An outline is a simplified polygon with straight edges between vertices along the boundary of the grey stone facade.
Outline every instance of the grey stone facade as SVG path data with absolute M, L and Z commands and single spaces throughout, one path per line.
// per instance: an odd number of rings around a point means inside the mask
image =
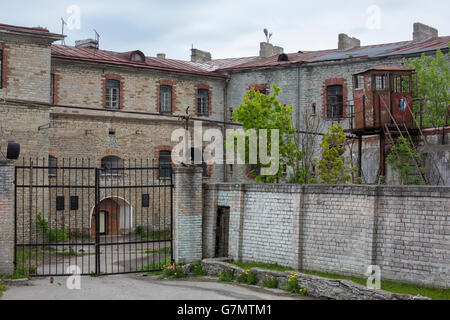
M 221 206 L 230 206 L 229 258 L 237 260 L 275 263 L 300 269 L 359 276 L 363 276 L 370 265 L 377 265 L 381 267 L 383 279 L 447 288 L 450 286 L 450 242 L 449 231 L 450 187 L 399 187 L 377 186 L 339 186 L 317 185 L 304 186 L 290 185 L 249 185 L 219 184 L 215 185 L 204 185 L 204 197 L 211 203 L 217 201 Z M 215 231 L 213 224 L 205 224 L 203 232 L 204 247 L 203 256 L 214 256 L 214 247 Z M 209 205 L 204 207 L 204 221 L 213 221 L 217 213 L 217 207 Z

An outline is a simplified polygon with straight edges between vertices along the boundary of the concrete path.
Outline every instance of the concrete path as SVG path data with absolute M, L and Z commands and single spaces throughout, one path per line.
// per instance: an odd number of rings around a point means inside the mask
M 209 278 L 200 278 L 185 280 L 160 280 L 154 276 L 145 277 L 141 275 L 129 274 L 131 275 L 119 275 L 100 277 L 81 277 L 81 290 L 69 290 L 66 286 L 67 277 L 56 277 L 52 285 L 49 278 L 34 279 L 31 286 L 9 288 L 3 295 L 3 300 L 128 300 L 306 300 L 312 298 L 302 297 L 295 297 L 285 294 L 280 290 L 265 289 L 257 287 L 242 286 L 234 283 L 225 283 Z

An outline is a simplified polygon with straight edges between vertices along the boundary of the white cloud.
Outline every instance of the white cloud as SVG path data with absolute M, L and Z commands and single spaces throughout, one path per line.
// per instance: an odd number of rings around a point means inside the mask
M 272 42 L 285 48 L 285 52 L 295 52 L 299 50 L 312 50 L 337 48 L 337 33 L 346 33 L 361 39 L 363 45 L 408 40 L 412 38 L 412 23 L 419 21 L 438 28 L 441 35 L 449 35 L 450 23 L 447 16 L 450 8 L 450 2 L 446 0 L 435 0 L 431 3 L 417 0 L 407 0 L 391 1 L 387 0 L 311 1 L 283 1 L 263 0 L 253 1 L 231 0 L 217 0 L 213 1 L 201 0 L 173 0 L 147 1 L 131 0 L 124 2 L 111 1 L 65 0 L 56 2 L 47 0 L 37 2 L 0 0 L 0 23 L 30 26 L 44 25 L 54 32 L 61 32 L 60 17 L 67 18 L 66 9 L 69 5 L 78 5 L 81 9 L 82 30 L 67 30 L 67 44 L 73 44 L 75 40 L 93 36 L 93 28 L 101 33 L 101 47 L 108 50 L 123 51 L 139 49 L 148 54 L 154 55 L 159 52 L 165 52 L 169 58 L 188 59 L 191 45 L 211 52 L 214 58 L 236 57 L 257 55 L 259 51 L 259 42 L 266 40 L 262 31 L 267 26 L 273 33 Z M 380 30 L 370 30 L 366 27 L 367 7 L 371 5 L 377 5 L 382 9 Z

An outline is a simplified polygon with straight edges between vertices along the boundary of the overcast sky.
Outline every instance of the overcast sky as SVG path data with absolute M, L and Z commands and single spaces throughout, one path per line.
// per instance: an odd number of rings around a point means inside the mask
M 267 27 L 273 34 L 271 42 L 284 48 L 287 53 L 296 52 L 300 50 L 313 50 L 337 48 L 338 33 L 345 33 L 360 39 L 363 45 L 401 41 L 412 39 L 413 23 L 420 22 L 430 25 L 438 29 L 440 35 L 450 35 L 450 0 L 380 0 L 376 1 L 354 0 L 315 0 L 303 1 L 271 0 L 167 0 L 87 1 L 83 0 L 61 1 L 40 0 L 36 1 L 8 0 L 0 0 L 0 23 L 27 26 L 43 26 L 56 33 L 61 33 L 61 16 L 69 23 L 65 31 L 67 45 L 73 45 L 75 40 L 95 37 L 93 28 L 101 34 L 100 45 L 101 49 L 123 52 L 134 50 L 140 50 L 150 57 L 160 52 L 166 53 L 168 58 L 188 60 L 191 46 L 211 52 L 214 58 L 240 57 L 258 55 L 260 42 L 266 40 L 262 30 Z M 78 8 L 80 13 L 78 21 L 77 16 Z M 69 12 L 68 8 L 76 8 Z

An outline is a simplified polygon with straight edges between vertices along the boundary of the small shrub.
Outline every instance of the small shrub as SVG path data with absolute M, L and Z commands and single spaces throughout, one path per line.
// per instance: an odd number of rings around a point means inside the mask
M 166 263 L 163 267 L 162 276 L 160 277 L 165 278 L 182 278 L 187 277 L 187 274 L 184 273 L 180 265 L 175 268 L 174 269 L 170 259 L 168 259 L 168 263 Z
M 1 285 L 0 286 L 0 299 L 2 296 L 4 291 L 5 291 L 9 288 L 7 286 Z
M 299 289 L 298 283 L 297 274 L 292 274 L 289 278 L 287 282 L 283 285 L 283 289 L 288 292 L 290 293 L 294 293 L 296 294 L 300 292 L 300 287 Z
M 206 275 L 206 272 L 203 270 L 201 262 L 197 262 L 197 263 L 191 265 L 190 271 L 196 276 L 202 276 Z
M 30 279 L 30 274 L 36 274 L 37 270 L 37 266 L 33 265 L 29 266 L 25 266 L 21 265 L 16 267 L 13 274 L 11 278 L 14 279 Z
M 272 288 L 278 288 L 278 279 L 275 277 L 269 277 L 267 274 L 263 280 L 262 280 L 261 284 L 263 287 Z
M 69 240 L 69 230 L 65 228 L 63 228 L 61 229 L 53 230 L 49 232 L 48 236 L 48 240 L 50 243 L 57 242 L 65 242 Z
M 240 283 L 248 283 L 248 276 L 250 272 L 250 270 L 246 270 L 237 277 L 237 282 Z
M 221 273 L 219 277 L 220 280 L 226 282 L 231 282 L 233 280 L 235 271 L 236 270 L 230 269 Z
M 247 284 L 248 283 L 250 285 L 255 285 L 259 282 L 258 281 L 256 273 L 252 272 L 248 274 Z

